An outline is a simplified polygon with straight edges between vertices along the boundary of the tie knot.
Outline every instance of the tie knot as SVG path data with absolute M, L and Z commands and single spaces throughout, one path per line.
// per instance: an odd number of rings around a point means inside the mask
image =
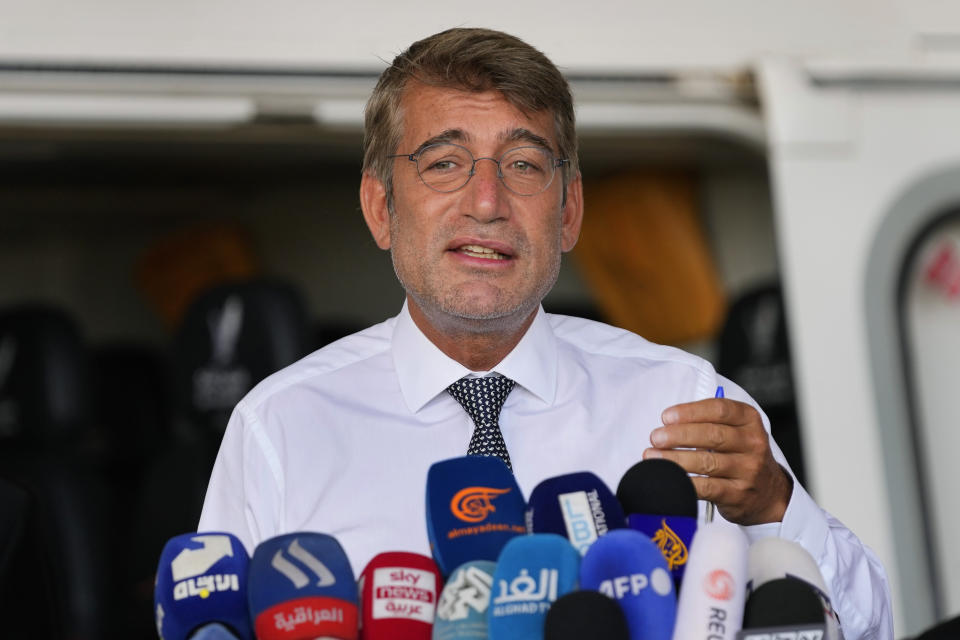
M 477 425 L 498 423 L 499 415 L 507 396 L 515 385 L 515 381 L 505 377 L 492 375 L 484 377 L 464 377 L 450 385 L 447 390 L 459 403 Z

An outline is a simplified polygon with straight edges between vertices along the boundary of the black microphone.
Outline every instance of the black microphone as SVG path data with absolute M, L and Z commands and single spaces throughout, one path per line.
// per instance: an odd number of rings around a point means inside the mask
M 639 531 L 650 538 L 658 547 L 666 560 L 675 584 L 680 585 L 689 557 L 689 547 L 697 527 L 697 497 L 695 488 L 686 471 L 676 463 L 665 459 L 651 459 L 638 462 L 626 472 L 620 481 L 616 494 L 626 514 L 629 528 Z
M 544 640 L 629 640 L 630 636 L 625 616 L 619 604 L 611 598 L 596 591 L 580 590 L 568 593 L 558 598 L 547 612 L 544 628 Z
M 771 638 L 794 637 L 812 640 L 823 640 L 828 638 L 826 621 L 821 601 L 815 590 L 805 581 L 793 578 L 780 578 L 767 582 L 752 592 L 747 599 L 744 611 L 743 629 L 737 634 L 737 640 L 763 640 Z

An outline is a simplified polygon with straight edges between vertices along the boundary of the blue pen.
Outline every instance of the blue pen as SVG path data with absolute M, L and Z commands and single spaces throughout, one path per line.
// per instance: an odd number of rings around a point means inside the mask
M 705 522 L 709 523 L 713 521 L 714 517 L 714 511 L 715 507 L 712 502 L 707 502 L 705 510 Z M 715 398 L 725 398 L 723 385 L 718 385 L 715 394 Z

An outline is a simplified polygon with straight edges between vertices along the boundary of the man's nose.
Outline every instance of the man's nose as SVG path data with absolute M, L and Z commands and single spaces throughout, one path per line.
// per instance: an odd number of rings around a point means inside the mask
M 498 174 L 499 166 L 496 159 L 487 157 L 477 158 L 474 168 L 474 173 L 468 185 L 472 199 L 472 208 L 475 217 L 481 217 L 485 219 L 493 219 L 504 216 L 503 210 L 506 204 L 505 200 L 506 188 Z

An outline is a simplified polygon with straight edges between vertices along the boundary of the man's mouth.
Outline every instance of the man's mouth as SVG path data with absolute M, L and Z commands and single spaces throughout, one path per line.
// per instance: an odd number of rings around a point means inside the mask
M 469 244 L 458 247 L 456 251 L 471 257 L 488 259 L 501 260 L 509 259 L 510 256 L 498 252 L 491 248 Z

